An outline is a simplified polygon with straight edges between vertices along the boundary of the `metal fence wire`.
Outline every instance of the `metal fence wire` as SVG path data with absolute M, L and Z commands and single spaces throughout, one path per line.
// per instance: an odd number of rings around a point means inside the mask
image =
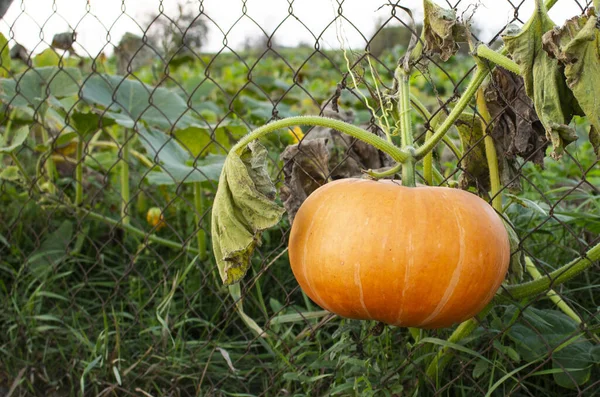
M 286 247 L 292 220 L 286 214 L 277 226 L 266 231 L 252 258 L 252 267 L 240 284 L 228 288 L 222 284 L 211 248 L 211 207 L 225 153 L 246 133 L 270 121 L 293 115 L 324 115 L 354 123 L 382 136 L 380 95 L 393 91 L 393 72 L 422 16 L 420 3 L 376 2 L 369 8 L 376 16 L 349 14 L 361 1 L 311 2 L 314 15 L 333 15 L 320 30 L 296 12 L 304 0 L 286 1 L 287 15 L 262 27 L 258 16 L 272 5 L 243 0 L 227 3 L 232 22 L 225 24 L 210 12 L 220 6 L 204 0 L 173 5 L 156 0 L 147 18 L 131 12 L 128 0 L 116 5 L 114 21 L 101 16 L 103 4 L 4 0 L 1 9 L 0 123 L 0 396 L 126 395 L 155 396 L 488 395 L 496 396 L 597 395 L 600 384 L 600 319 L 598 262 L 568 282 L 550 286 L 532 298 L 509 297 L 478 319 L 466 339 L 451 339 L 457 327 L 418 331 L 341 318 L 319 308 L 303 294 L 291 272 Z M 461 121 L 467 141 L 454 128 L 434 152 L 434 184 L 466 189 L 492 202 L 487 168 L 480 167 L 485 136 L 492 136 L 498 154 L 503 212 L 519 240 L 511 251 L 524 260 L 522 270 L 512 268 L 505 284 L 533 280 L 579 258 L 600 242 L 600 168 L 587 138 L 587 121 L 583 118 L 571 122 L 580 139 L 566 146 L 560 160 L 547 157 L 549 143 L 520 77 L 496 68 L 485 91 L 492 119 L 486 131 L 474 134 L 478 122 Z M 331 180 L 363 175 L 362 169 L 389 169 L 393 160 L 367 145 L 327 128 L 299 126 L 265 137 L 270 174 L 291 216 L 309 192 Z M 461 44 L 458 53 L 447 61 L 424 51 L 411 78 L 411 94 L 421 102 L 414 104 L 412 122 L 417 143 L 455 106 L 476 69 L 467 45 Z M 488 46 L 498 49 L 505 26 L 493 32 L 477 17 L 504 2 L 437 2 L 472 23 L 474 36 L 489 37 Z M 522 25 L 530 18 L 534 2 L 505 0 L 502 23 Z M 560 0 L 561 11 L 573 16 L 586 14 L 592 1 Z M 288 44 L 289 25 L 309 39 L 297 45 Z M 62 18 L 71 7 L 82 8 L 80 20 Z M 251 29 L 259 33 L 236 42 L 241 29 Z M 481 117 L 473 99 L 467 110 L 475 121 Z M 48 27 L 58 20 L 66 29 L 48 34 Z M 84 26 L 97 26 L 95 37 L 84 37 Z M 425 171 L 418 165 L 416 182 L 426 184 Z M 436 354 L 445 368 L 430 372 Z M 368 31 L 361 30 L 357 17 L 371 21 Z M 137 27 L 124 34 L 120 26 L 124 21 Z M 32 26 L 39 30 L 39 40 L 32 44 Z M 416 26 L 401 6 L 411 7 Z M 47 9 L 46 19 L 39 19 L 39 8 Z

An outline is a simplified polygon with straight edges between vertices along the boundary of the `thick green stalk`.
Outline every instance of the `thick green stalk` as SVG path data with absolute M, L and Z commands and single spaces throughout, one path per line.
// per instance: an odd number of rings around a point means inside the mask
M 466 90 L 448 116 L 429 140 L 426 140 L 424 144 L 416 150 L 416 159 L 421 159 L 434 148 L 452 126 L 475 95 L 479 87 L 483 82 L 489 72 L 487 69 L 483 69 L 478 67 Z
M 75 198 L 75 206 L 80 207 L 83 201 L 83 153 L 84 149 L 85 141 L 80 137 L 77 143 L 76 156 L 75 184 L 76 193 Z
M 258 139 L 271 132 L 297 125 L 320 126 L 331 128 L 344 133 L 365 142 L 386 153 L 392 157 L 396 162 L 404 162 L 410 158 L 410 154 L 387 141 L 361 128 L 339 120 L 318 116 L 296 116 L 274 121 L 258 128 L 241 138 L 235 146 L 231 150 L 239 153 L 253 140 Z
M 430 151 L 423 159 L 423 175 L 426 182 L 428 186 L 433 186 L 433 151 Z M 433 134 L 431 129 L 427 129 L 425 140 L 431 139 Z
M 511 298 L 517 300 L 533 297 L 546 291 L 553 286 L 557 286 L 571 279 L 587 269 L 596 261 L 600 260 L 600 242 L 587 251 L 583 258 L 579 258 L 574 260 L 554 271 L 538 279 L 524 283 L 510 286 L 506 286 L 503 295 Z
M 416 186 L 415 173 L 415 163 L 414 156 L 412 156 L 414 140 L 411 122 L 411 116 L 410 87 L 409 82 L 410 74 L 404 70 L 401 66 L 398 66 L 395 73 L 395 77 L 398 85 L 398 90 L 397 94 L 398 102 L 398 122 L 400 130 L 402 149 L 412 154 L 411 157 L 402 163 L 402 185 L 410 187 Z
M 431 113 L 427 109 L 423 103 L 415 96 L 411 94 L 411 102 L 415 109 L 420 113 L 424 120 L 429 121 L 430 124 L 429 129 L 432 135 L 435 134 L 438 123 L 439 117 L 442 113 L 441 112 L 437 113 L 435 117 L 432 117 Z M 462 157 L 462 153 L 456 145 L 445 134 L 441 140 L 455 153 L 458 158 Z M 430 138 L 426 137 L 426 141 Z M 463 112 L 464 115 L 467 112 Z
M 562 311 L 580 325 L 581 319 L 561 297 L 553 290 L 549 290 L 546 294 L 555 305 Z M 543 277 L 531 259 L 527 255 L 525 258 L 526 270 L 531 276 L 534 280 L 539 279 Z
M 368 170 L 362 171 L 366 174 L 370 176 L 375 179 L 382 179 L 396 174 L 401 171 L 402 165 L 402 163 L 399 163 L 387 170 L 380 172 L 376 172 L 370 169 Z
M 121 216 L 123 224 L 128 225 L 130 224 L 130 218 L 128 214 L 128 208 L 130 200 L 129 166 L 130 154 L 129 133 L 129 129 L 124 129 L 123 143 L 122 147 L 121 160 L 121 196 L 122 200 L 121 211 Z
M 486 59 L 499 66 L 515 74 L 521 75 L 520 68 L 517 63 L 500 53 L 491 49 L 483 44 L 477 46 L 476 54 L 478 57 Z
M 204 230 L 202 227 L 202 222 L 204 210 L 202 189 L 201 182 L 194 182 L 193 185 L 194 189 L 193 193 L 194 197 L 195 213 L 196 223 L 198 230 L 196 234 L 198 247 L 199 257 L 201 261 L 205 260 L 207 258 L 206 239 L 206 235 Z
M 478 90 L 477 97 L 477 109 L 481 117 L 481 123 L 482 131 L 484 131 L 484 144 L 490 180 L 492 203 L 493 208 L 500 213 L 502 212 L 502 205 L 501 186 L 499 174 L 497 154 L 493 139 L 488 131 L 491 121 L 491 117 L 485 100 L 483 88 L 482 87 Z

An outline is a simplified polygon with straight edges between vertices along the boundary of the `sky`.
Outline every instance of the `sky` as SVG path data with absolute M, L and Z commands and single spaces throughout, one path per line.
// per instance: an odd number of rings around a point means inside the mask
M 320 43 L 325 48 L 364 48 L 365 40 L 361 33 L 370 38 L 379 19 L 390 17 L 390 9 L 385 0 L 262 0 L 203 0 L 204 14 L 210 19 L 208 39 L 202 50 L 209 52 L 216 52 L 223 48 L 224 40 L 234 50 L 241 49 L 246 38 L 260 36 L 262 32 L 259 26 L 269 34 L 276 30 L 275 39 L 278 44 L 293 46 L 299 43 L 315 44 L 315 36 L 320 36 Z M 94 56 L 103 51 L 110 55 L 124 33 L 131 32 L 140 35 L 146 27 L 151 13 L 155 14 L 162 8 L 165 15 L 173 17 L 177 15 L 177 0 L 15 0 L 0 23 L 0 32 L 11 39 L 10 46 L 17 42 L 36 54 L 49 46 L 54 34 L 74 29 L 77 33 L 76 51 L 82 55 Z M 470 15 L 477 5 L 473 20 L 483 33 L 482 39 L 490 39 L 513 17 L 514 11 L 508 0 L 463 0 L 458 7 L 459 14 Z M 582 13 L 575 0 L 560 0 L 549 13 L 555 24 L 562 24 L 566 19 Z M 413 10 L 417 19 L 422 18 L 422 0 L 402 0 L 400 4 Z M 532 12 L 535 0 L 525 0 L 519 11 L 519 15 L 524 22 Z M 346 20 L 338 19 L 339 23 L 332 23 L 338 13 L 338 2 L 342 2 L 342 13 Z M 199 0 L 181 0 L 197 10 L 199 6 Z M 439 4 L 447 7 L 445 0 L 434 0 Z M 578 0 L 582 5 L 587 0 Z

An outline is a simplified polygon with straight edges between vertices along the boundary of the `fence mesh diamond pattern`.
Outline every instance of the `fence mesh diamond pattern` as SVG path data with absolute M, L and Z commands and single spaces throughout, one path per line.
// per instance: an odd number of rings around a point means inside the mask
M 570 124 L 580 138 L 562 148 L 561 158 L 546 157 L 552 146 L 521 78 L 496 66 L 483 93 L 490 112 L 488 121 L 474 99 L 432 153 L 429 167 L 416 164 L 417 183 L 466 189 L 488 201 L 501 200 L 501 214 L 517 241 L 511 247 L 514 262 L 504 285 L 504 298 L 485 314 L 453 328 L 417 330 L 341 318 L 318 307 L 301 290 L 290 269 L 287 246 L 293 214 L 309 193 L 330 180 L 364 176 L 364 170 L 383 171 L 395 165 L 389 156 L 358 140 L 324 127 L 293 126 L 260 139 L 268 151 L 268 170 L 287 213 L 276 226 L 264 231 L 242 282 L 224 287 L 211 247 L 211 208 L 227 153 L 242 136 L 266 123 L 290 116 L 322 115 L 352 123 L 385 138 L 395 70 L 411 39 L 411 31 L 420 33 L 423 5 L 390 1 L 368 5 L 373 16 L 352 12 L 363 3 L 357 0 L 313 1 L 309 13 L 298 14 L 304 0 L 287 0 L 282 18 L 261 23 L 272 2 L 233 1 L 225 23 L 218 2 L 205 0 L 172 5 L 162 1 L 147 2 L 148 16 L 132 11 L 130 1 L 115 4 L 111 20 L 100 4 L 82 2 L 80 17 L 73 19 L 70 2 L 0 1 L 0 63 L 0 395 L 180 396 L 463 395 L 597 395 L 600 384 L 600 315 L 598 262 L 587 256 L 600 242 L 600 166 L 588 137 L 589 121 L 576 117 Z M 429 138 L 459 101 L 477 70 L 468 43 L 460 43 L 457 54 L 449 58 L 424 50 L 411 75 L 412 122 L 417 146 Z M 485 2 L 437 1 L 438 5 L 472 26 L 472 40 L 500 49 L 502 32 L 527 23 L 533 12 L 534 0 Z M 550 284 L 533 296 L 512 296 L 506 286 L 550 275 Z M 493 194 L 486 161 L 485 139 L 493 139 L 501 188 Z M 546 2 L 571 16 L 589 15 L 592 1 L 563 0 Z M 563 284 L 555 270 L 568 263 L 577 264 L 593 262 L 587 270 Z M 312 16 L 332 15 L 319 29 L 309 20 Z M 496 6 L 503 14 L 488 24 L 478 16 L 492 17 Z M 454 338 L 457 328 L 470 328 L 463 339 Z M 297 32 L 302 42 L 289 44 L 289 33 Z M 479 67 L 495 67 L 481 57 Z

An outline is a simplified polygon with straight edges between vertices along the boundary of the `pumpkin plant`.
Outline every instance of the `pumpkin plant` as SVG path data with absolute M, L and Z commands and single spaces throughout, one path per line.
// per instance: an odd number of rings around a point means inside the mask
M 249 133 L 232 148 L 224 163 L 212 211 L 212 240 L 214 254 L 223 282 L 230 286 L 238 283 L 249 269 L 253 251 L 260 244 L 262 232 L 278 223 L 285 211 L 275 202 L 276 190 L 266 170 L 267 150 L 256 140 L 268 134 L 297 126 L 321 126 L 339 131 L 365 142 L 390 156 L 397 164 L 383 172 L 365 171 L 365 179 L 347 179 L 328 183 L 314 191 L 302 205 L 294 218 L 289 240 L 289 254 L 292 270 L 303 291 L 323 308 L 346 318 L 377 320 L 391 325 L 425 328 L 445 327 L 463 321 L 447 341 L 455 344 L 471 333 L 477 325 L 474 316 L 484 317 L 496 303 L 533 297 L 574 277 L 600 258 L 600 244 L 593 247 L 582 257 L 532 281 L 519 284 L 512 279 L 499 291 L 519 239 L 510 231 L 510 222 L 502 217 L 502 176 L 494 141 L 488 132 L 494 127 L 484 90 L 496 65 L 524 79 L 527 96 L 531 98 L 554 157 L 559 159 L 565 147 L 576 138 L 569 124 L 574 115 L 587 116 L 591 122 L 590 141 L 598 151 L 598 107 L 592 105 L 598 80 L 591 77 L 600 66 L 598 20 L 595 9 L 568 22 L 565 28 L 556 29 L 546 13 L 557 1 L 536 2 L 534 14 L 520 31 L 509 28 L 502 37 L 507 46 L 498 51 L 474 42 L 466 25 L 459 22 L 454 13 L 424 0 L 425 20 L 420 39 L 415 36 L 395 69 L 393 95 L 381 94 L 378 98 L 385 119 L 394 119 L 394 123 L 379 123 L 386 139 L 344 121 L 318 116 L 290 117 L 271 122 Z M 461 37 L 469 43 L 476 65 L 474 74 L 465 91 L 445 118 L 431 120 L 425 107 L 409 93 L 411 73 L 423 54 L 438 54 L 443 61 L 453 55 Z M 478 155 L 487 178 L 493 208 L 474 194 L 457 189 L 416 185 L 415 164 L 424 161 L 425 184 L 431 185 L 436 170 L 432 163 L 432 152 L 452 127 L 458 128 L 462 141 L 477 147 L 464 157 L 473 164 L 473 157 Z M 414 140 L 410 117 L 414 109 L 431 122 L 426 138 L 419 146 Z M 427 375 L 434 376 L 447 364 L 446 345 L 430 363 Z M 513 272 L 523 272 L 520 257 L 513 255 Z M 472 102 L 477 102 L 477 116 L 465 111 Z M 391 138 L 400 135 L 402 145 L 396 146 Z M 569 308 L 563 301 L 559 308 L 569 315 Z M 388 179 L 400 171 L 401 181 Z M 470 129 L 460 130 L 470 118 Z M 483 139 L 483 147 L 478 146 L 478 138 Z

